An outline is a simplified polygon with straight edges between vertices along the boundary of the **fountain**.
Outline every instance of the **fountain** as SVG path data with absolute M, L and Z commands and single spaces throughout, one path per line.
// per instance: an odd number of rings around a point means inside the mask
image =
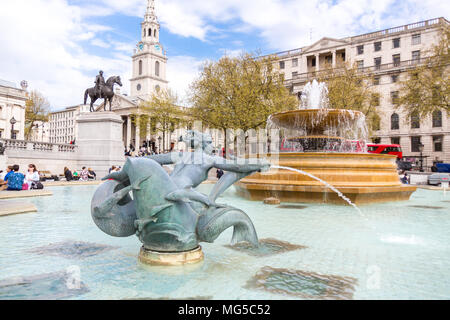
M 274 165 L 270 171 L 249 176 L 235 184 L 238 194 L 252 200 L 263 200 L 272 196 L 286 202 L 305 202 L 345 204 L 349 203 L 360 204 L 408 200 L 417 187 L 402 185 L 398 176 L 395 156 L 382 154 L 368 154 L 366 148 L 368 133 L 364 114 L 358 111 L 328 108 L 328 90 L 325 84 L 314 81 L 306 85 L 302 94 L 299 109 L 275 114 L 268 118 L 268 129 L 277 129 L 280 133 L 280 150 L 278 154 L 260 155 L 258 157 L 268 156 Z M 346 196 L 344 198 L 332 190 L 330 185 Z M 328 182 L 330 187 L 323 183 Z
M 122 170 L 108 175 L 102 180 L 108 180 L 96 190 L 91 203 L 91 211 L 93 220 L 102 231 L 111 236 L 124 238 L 136 235 L 143 244 L 138 258 L 143 264 L 166 266 L 192 264 L 202 261 L 204 257 L 199 242 L 214 242 L 222 232 L 231 227 L 234 227 L 232 245 L 244 241 L 258 247 L 258 238 L 252 222 L 244 212 L 236 208 L 215 203 L 216 199 L 229 187 L 241 178 L 261 170 L 268 170 L 270 166 L 269 162 L 257 160 L 253 162 L 228 160 L 212 155 L 212 140 L 209 135 L 189 130 L 184 139 L 185 144 L 194 148 L 192 152 L 162 154 L 141 158 L 128 158 Z M 207 179 L 209 170 L 213 167 L 228 171 L 223 180 L 219 181 L 209 196 L 194 189 Z M 173 172 L 169 175 L 162 165 L 176 164 Z

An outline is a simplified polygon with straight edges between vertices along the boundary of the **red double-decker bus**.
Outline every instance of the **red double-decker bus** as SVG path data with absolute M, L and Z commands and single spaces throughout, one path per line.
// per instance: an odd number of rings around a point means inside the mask
M 396 155 L 398 159 L 402 160 L 403 156 L 401 146 L 396 144 L 367 144 L 368 150 L 369 153 L 383 154 L 387 154 Z

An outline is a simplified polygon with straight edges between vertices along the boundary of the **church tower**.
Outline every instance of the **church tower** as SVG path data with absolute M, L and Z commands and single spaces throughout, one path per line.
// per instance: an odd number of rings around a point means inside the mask
M 133 65 L 131 84 L 131 97 L 139 97 L 145 100 L 149 100 L 153 92 L 167 89 L 168 83 L 166 79 L 166 73 L 167 57 L 162 45 L 159 41 L 160 33 L 160 26 L 155 11 L 155 0 L 148 0 L 147 8 L 144 20 L 141 24 L 141 40 L 138 44 L 132 57 Z

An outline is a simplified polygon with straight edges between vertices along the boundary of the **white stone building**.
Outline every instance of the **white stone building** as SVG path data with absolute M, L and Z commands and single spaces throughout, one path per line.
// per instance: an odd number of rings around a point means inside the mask
M 26 90 L 18 89 L 14 83 L 0 79 L 0 138 L 7 139 L 11 139 L 24 140 L 25 124 L 25 105 L 27 98 L 27 94 Z M 10 124 L 12 119 L 16 121 L 14 125 Z
M 81 113 L 89 112 L 89 105 L 78 105 L 74 106 L 68 107 L 62 110 L 50 113 L 50 116 L 47 128 L 43 128 L 44 131 L 49 132 L 49 141 L 47 142 L 53 143 L 64 144 L 68 144 L 76 139 L 78 133 L 77 118 Z M 40 139 L 35 141 L 41 141 Z
M 361 71 L 366 72 L 373 76 L 373 89 L 380 94 L 379 114 L 381 118 L 381 127 L 373 138 L 374 142 L 386 144 L 401 144 L 405 157 L 419 163 L 420 152 L 418 148 L 419 142 L 424 145 L 425 166 L 430 167 L 434 161 L 442 161 L 450 164 L 450 119 L 445 112 L 435 114 L 434 118 L 421 119 L 418 123 L 410 124 L 404 113 L 395 109 L 394 101 L 399 92 L 398 80 L 406 76 L 406 72 L 423 61 L 429 49 L 439 41 L 439 28 L 450 23 L 444 18 L 434 19 L 341 39 L 337 39 L 326 37 L 309 46 L 275 54 L 279 57 L 279 70 L 284 73 L 287 87 L 295 94 L 300 96 L 304 85 L 315 78 L 319 72 L 328 66 L 337 67 L 343 61 L 357 64 Z

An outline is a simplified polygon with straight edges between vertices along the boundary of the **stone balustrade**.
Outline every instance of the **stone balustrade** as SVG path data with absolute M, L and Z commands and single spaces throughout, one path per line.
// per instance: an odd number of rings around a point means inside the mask
M 6 151 L 13 150 L 23 150 L 36 151 L 51 152 L 68 153 L 66 152 L 73 153 L 76 151 L 76 146 L 68 144 L 60 144 L 41 142 L 26 141 L 22 140 L 6 139 L 0 139 L 0 141 L 3 145 Z

